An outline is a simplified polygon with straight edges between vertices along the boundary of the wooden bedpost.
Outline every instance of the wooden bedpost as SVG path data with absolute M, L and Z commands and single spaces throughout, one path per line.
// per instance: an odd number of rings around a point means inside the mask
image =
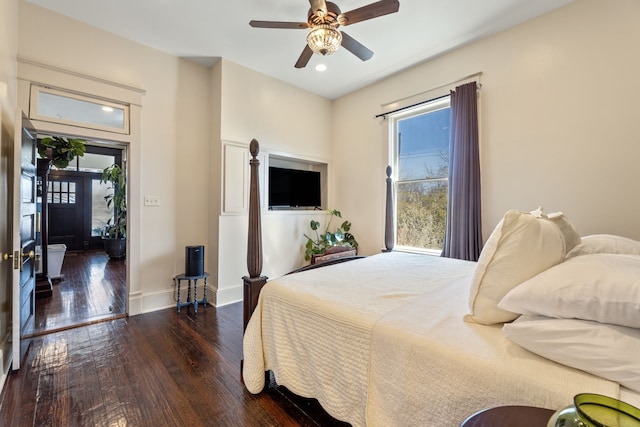
M 386 203 L 385 226 L 385 248 L 382 252 L 390 252 L 393 250 L 395 241 L 394 228 L 393 203 L 393 189 L 391 176 L 392 172 L 391 166 L 387 166 L 386 171 L 387 178 L 386 179 Z
M 244 330 L 257 304 L 259 294 L 262 288 L 266 283 L 268 278 L 265 276 L 261 276 L 262 264 L 262 247 L 261 228 L 260 205 L 259 180 L 259 166 L 260 162 L 257 158 L 259 151 L 259 144 L 256 139 L 252 139 L 250 146 L 250 152 L 252 157 L 250 160 L 250 186 L 248 228 L 247 260 L 248 276 L 243 276 L 244 288 L 244 301 L 243 310 Z

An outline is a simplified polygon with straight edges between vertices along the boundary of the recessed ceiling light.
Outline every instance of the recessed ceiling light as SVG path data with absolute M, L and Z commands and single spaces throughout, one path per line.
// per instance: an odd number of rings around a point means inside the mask
M 316 71 L 320 71 L 321 72 L 326 70 L 327 68 L 328 67 L 324 64 L 319 64 L 315 67 Z
M 108 106 L 102 106 L 102 110 L 106 112 L 112 112 L 114 111 L 112 107 Z

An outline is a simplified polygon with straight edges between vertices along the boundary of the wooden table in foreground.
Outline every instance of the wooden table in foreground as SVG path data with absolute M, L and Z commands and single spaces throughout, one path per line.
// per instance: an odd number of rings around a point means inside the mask
M 484 410 L 472 415 L 463 422 L 460 427 L 546 427 L 549 420 L 556 410 L 526 406 L 501 406 Z

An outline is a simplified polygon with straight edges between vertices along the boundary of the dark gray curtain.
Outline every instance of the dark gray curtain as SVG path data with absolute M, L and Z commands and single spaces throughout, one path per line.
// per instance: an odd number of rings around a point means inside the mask
M 444 246 L 442 256 L 466 260 L 477 261 L 482 247 L 481 213 L 480 171 L 477 102 L 477 86 L 476 81 L 456 87 L 451 93 L 451 120 L 448 199 L 446 229 Z

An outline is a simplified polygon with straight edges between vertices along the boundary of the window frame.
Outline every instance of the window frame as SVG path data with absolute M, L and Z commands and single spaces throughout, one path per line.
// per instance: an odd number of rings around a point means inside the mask
M 445 95 L 428 101 L 422 102 L 414 106 L 410 106 L 388 114 L 389 126 L 389 157 L 391 161 L 389 163 L 392 167 L 393 193 L 392 204 L 393 202 L 394 234 L 394 249 L 403 252 L 408 252 L 435 255 L 440 255 L 443 249 L 430 249 L 400 245 L 398 243 L 398 197 L 398 186 L 402 184 L 411 183 L 447 182 L 448 188 L 448 177 L 405 180 L 403 181 L 399 180 L 399 153 L 398 122 L 405 119 L 441 110 L 442 109 L 451 107 L 451 95 Z M 447 197 L 447 209 L 449 201 Z

